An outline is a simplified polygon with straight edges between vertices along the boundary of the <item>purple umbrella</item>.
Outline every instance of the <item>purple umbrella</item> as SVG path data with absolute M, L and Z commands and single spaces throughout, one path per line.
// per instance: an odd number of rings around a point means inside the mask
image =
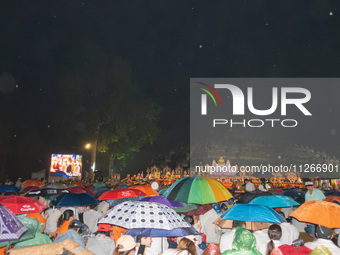
M 31 191 L 35 191 L 39 190 L 39 187 L 33 186 L 30 186 L 26 187 L 19 192 L 22 193 L 26 193 Z
M 184 207 L 184 205 L 182 203 L 168 199 L 162 196 L 154 196 L 150 197 L 146 197 L 140 200 L 142 202 L 151 202 L 163 204 L 169 207 Z
M 1 224 L 0 233 L 0 242 L 11 241 L 16 241 L 20 239 L 28 230 L 26 228 L 13 213 L 4 206 L 4 205 L 0 204 L 0 226 Z

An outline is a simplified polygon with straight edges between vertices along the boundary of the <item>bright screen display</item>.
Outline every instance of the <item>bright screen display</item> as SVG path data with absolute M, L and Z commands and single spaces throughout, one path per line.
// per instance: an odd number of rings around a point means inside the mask
M 77 155 L 57 154 L 52 154 L 51 158 L 51 162 L 50 173 L 53 175 L 59 175 L 66 176 L 70 177 L 79 176 L 81 175 L 82 165 L 82 155 Z

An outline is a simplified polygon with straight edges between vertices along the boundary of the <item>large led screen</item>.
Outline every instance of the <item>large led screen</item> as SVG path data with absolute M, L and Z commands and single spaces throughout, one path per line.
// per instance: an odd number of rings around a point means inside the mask
M 81 175 L 82 165 L 82 155 L 77 155 L 57 154 L 52 154 L 51 157 L 50 175 L 58 175 L 72 177 Z

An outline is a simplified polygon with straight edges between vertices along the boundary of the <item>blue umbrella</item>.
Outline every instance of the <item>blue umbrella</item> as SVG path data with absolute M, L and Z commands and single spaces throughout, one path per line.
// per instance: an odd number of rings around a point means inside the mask
M 97 198 L 103 194 L 105 192 L 110 190 L 110 188 L 106 186 L 104 187 L 100 187 L 92 189 L 92 190 L 95 194 L 95 195 Z
M 192 227 L 190 228 L 177 228 L 172 230 L 156 229 L 150 228 L 128 229 L 125 234 L 133 236 L 141 236 L 160 237 L 177 237 L 191 235 L 200 235 L 200 234 L 197 230 Z
M 305 192 L 300 190 L 286 190 L 281 193 L 281 194 L 285 196 L 289 196 L 293 198 L 293 199 L 304 198 L 305 196 Z
M 20 190 L 19 188 L 13 185 L 0 185 L 0 193 L 4 193 L 17 192 Z
M 252 200 L 249 204 L 253 204 L 264 205 L 272 208 L 285 207 L 297 206 L 301 205 L 292 199 L 286 196 L 278 195 L 273 195 L 271 196 L 264 196 L 258 197 Z
M 168 206 L 169 207 L 184 207 L 184 205 L 180 202 L 171 200 L 166 198 L 162 196 L 154 196 L 152 197 L 146 197 L 140 200 L 140 201 L 145 202 L 153 202 L 163 204 Z
M 249 204 L 237 204 L 233 206 L 228 210 L 221 215 L 222 220 L 233 220 L 251 222 L 263 222 L 278 223 L 285 222 L 285 219 L 283 218 L 274 210 L 273 209 L 263 205 Z
M 90 205 L 99 204 L 98 200 L 94 197 L 91 195 L 87 193 L 69 193 L 67 194 L 62 194 L 58 196 L 55 200 L 51 202 L 52 205 L 58 207 L 78 206 L 85 206 Z

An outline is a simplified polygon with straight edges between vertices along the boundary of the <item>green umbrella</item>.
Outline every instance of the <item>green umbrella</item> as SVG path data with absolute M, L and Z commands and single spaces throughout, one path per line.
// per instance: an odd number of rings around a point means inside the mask
M 190 204 L 182 202 L 182 205 L 183 203 L 184 207 L 175 207 L 171 208 L 173 209 L 178 213 L 184 213 L 195 210 L 198 208 L 195 204 Z

